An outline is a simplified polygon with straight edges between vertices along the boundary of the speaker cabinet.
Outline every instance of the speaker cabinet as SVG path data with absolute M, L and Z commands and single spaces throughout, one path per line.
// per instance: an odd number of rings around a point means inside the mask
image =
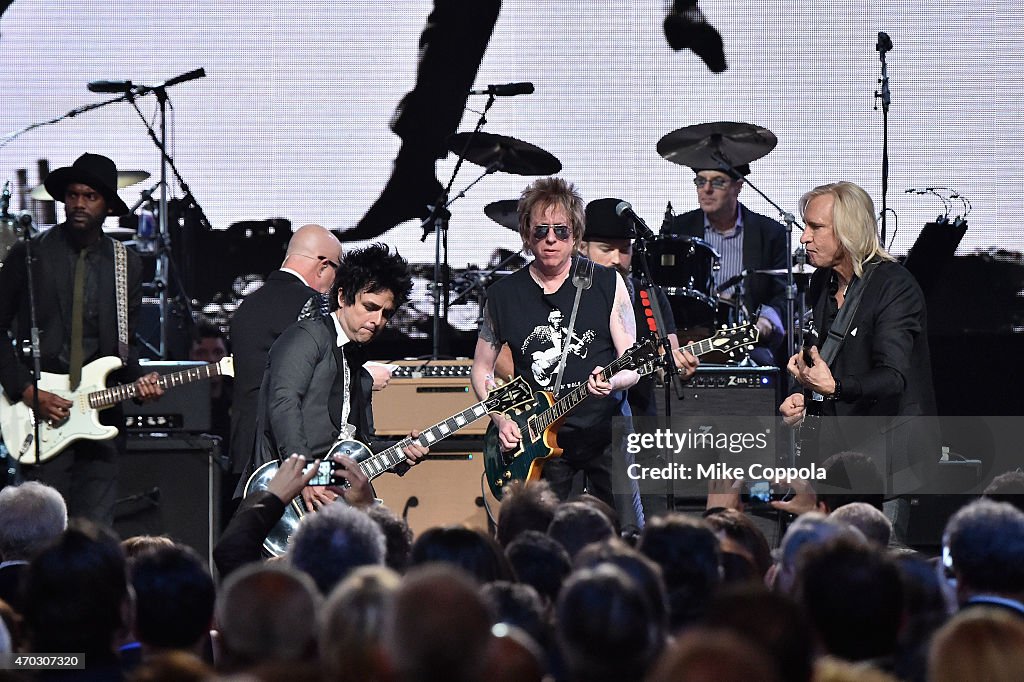
M 373 395 L 374 424 L 376 433 L 380 435 L 404 436 L 414 429 L 421 430 L 447 419 L 478 402 L 470 384 L 471 360 L 454 360 L 450 361 L 400 361 L 387 388 Z M 487 418 L 482 418 L 460 430 L 458 435 L 481 435 L 485 432 L 488 422 Z
M 219 508 L 220 476 L 218 439 L 207 436 L 169 438 L 143 435 L 133 435 L 128 438 L 127 450 L 120 460 L 118 487 L 119 498 L 115 507 L 114 529 L 122 539 L 138 535 L 166 535 L 193 548 L 212 565 L 211 553 L 219 526 Z
M 700 416 L 775 416 L 780 402 L 780 380 L 778 367 L 700 366 L 690 381 L 684 384 L 683 400 L 678 399 L 673 391 L 671 398 L 671 411 L 673 415 Z M 656 392 L 659 414 L 664 414 L 664 389 L 660 386 Z
M 432 452 L 419 464 L 400 477 L 393 474 L 385 474 L 374 479 L 373 483 L 377 496 L 397 514 L 404 515 L 415 536 L 432 527 L 460 524 L 486 531 L 488 527 L 488 517 L 481 489 L 483 465 L 480 449 L 472 451 Z M 498 503 L 487 490 L 486 503 L 496 518 Z

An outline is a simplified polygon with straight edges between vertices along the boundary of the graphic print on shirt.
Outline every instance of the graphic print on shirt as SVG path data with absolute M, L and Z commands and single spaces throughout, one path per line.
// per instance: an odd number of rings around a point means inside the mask
M 568 345 L 568 352 L 582 359 L 587 357 L 587 346 L 595 337 L 594 330 L 588 330 L 581 336 L 573 332 L 571 338 L 568 338 L 568 330 L 562 326 L 563 314 L 557 309 L 549 312 L 547 324 L 537 326 L 525 339 L 521 349 L 524 357 L 530 357 L 532 373 L 536 383 L 543 388 L 551 387 L 555 377 L 558 365 L 566 344 Z

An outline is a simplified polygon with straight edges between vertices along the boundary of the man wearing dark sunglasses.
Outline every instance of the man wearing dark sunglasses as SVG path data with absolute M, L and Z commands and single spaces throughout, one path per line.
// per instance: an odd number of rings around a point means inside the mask
M 720 285 L 746 271 L 750 274 L 741 280 L 743 305 L 757 328 L 763 341 L 750 356 L 759 364 L 768 365 L 777 364 L 770 349 L 778 346 L 784 336 L 785 288 L 784 278 L 754 273 L 755 269 L 785 269 L 789 251 L 784 227 L 775 220 L 752 211 L 738 201 L 746 176 L 750 171 L 749 163 L 736 167 L 736 175 L 717 169 L 695 168 L 693 181 L 699 205 L 698 209 L 676 216 L 668 233 L 704 239 L 721 255 L 720 267 L 715 276 L 715 286 Z M 735 299 L 738 289 L 734 285 L 721 293 L 722 300 Z M 692 327 L 689 320 L 675 320 L 680 328 Z
M 525 377 L 535 390 L 553 390 L 562 356 L 566 361 L 558 395 L 562 396 L 583 384 L 592 396 L 569 413 L 557 434 L 558 446 L 564 450 L 563 455 L 544 464 L 543 475 L 562 500 L 570 495 L 576 473 L 582 471 L 586 477 L 588 492 L 614 506 L 612 491 L 613 450 L 612 445 L 612 418 L 623 413 L 624 392 L 639 380 L 635 370 L 622 370 L 606 380 L 599 377 L 601 369 L 626 352 L 636 340 L 635 318 L 625 284 L 613 269 L 594 265 L 590 285 L 582 293 L 571 334 L 569 328 L 577 292 L 573 273 L 584 274 L 587 268 L 577 266 L 586 260 L 575 255 L 584 232 L 584 203 L 573 185 L 560 178 L 540 178 L 524 190 L 518 205 L 520 233 L 525 248 L 535 256 L 531 265 L 501 280 L 488 290 L 488 301 L 475 352 L 472 375 L 474 389 L 482 398 L 493 385 L 496 362 L 503 343 L 509 345 L 517 375 Z M 491 415 L 503 451 L 518 449 L 524 436 L 516 422 L 501 415 Z

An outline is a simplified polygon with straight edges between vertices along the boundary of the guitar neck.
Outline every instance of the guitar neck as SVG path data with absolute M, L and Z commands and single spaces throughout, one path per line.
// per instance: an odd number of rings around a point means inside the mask
M 422 446 L 428 447 L 444 439 L 487 414 L 486 401 L 481 401 L 450 417 L 422 431 L 417 438 L 405 438 L 392 446 L 359 462 L 360 468 L 367 477 L 371 479 L 391 469 L 406 459 L 403 448 L 414 442 Z
M 218 363 L 211 363 L 201 366 L 193 367 L 159 376 L 158 384 L 164 389 L 182 385 L 196 381 L 208 379 L 222 374 Z M 110 407 L 120 402 L 137 397 L 138 392 L 135 383 L 127 383 L 88 393 L 88 405 L 95 410 Z
M 578 386 L 569 393 L 561 398 L 537 418 L 536 423 L 540 429 L 545 429 L 560 419 L 582 402 L 590 395 L 586 383 Z M 628 353 L 611 363 L 600 373 L 601 379 L 606 381 L 623 369 L 631 361 Z

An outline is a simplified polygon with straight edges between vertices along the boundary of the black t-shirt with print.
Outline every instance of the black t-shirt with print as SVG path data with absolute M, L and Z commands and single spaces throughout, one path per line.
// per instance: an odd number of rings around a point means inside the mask
M 494 284 L 488 291 L 488 313 L 498 341 L 509 343 L 517 375 L 525 378 L 535 390 L 552 390 L 558 365 L 566 339 L 576 293 L 571 274 L 556 292 L 547 295 L 526 267 Z M 606 366 L 617 357 L 609 326 L 618 275 L 614 270 L 595 265 L 593 285 L 583 292 L 572 336 L 559 394 L 564 395 L 587 380 L 595 366 Z M 621 413 L 622 391 L 606 398 L 588 397 L 569 414 L 559 432 L 558 441 L 568 456 L 574 447 L 608 442 L 611 434 L 611 417 Z

